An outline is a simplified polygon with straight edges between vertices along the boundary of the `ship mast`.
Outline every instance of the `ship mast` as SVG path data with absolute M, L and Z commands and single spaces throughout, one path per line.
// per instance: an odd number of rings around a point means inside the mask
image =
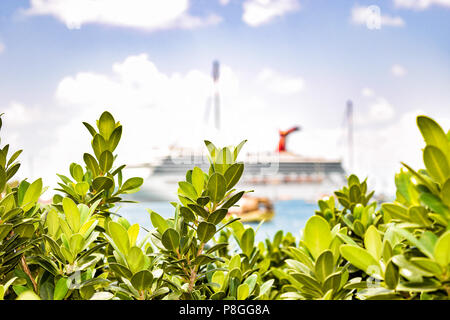
M 220 130 L 220 104 L 219 85 L 218 85 L 220 73 L 220 68 L 219 61 L 215 60 L 213 63 L 212 76 L 214 84 L 214 98 L 213 96 L 214 102 L 215 126 L 217 130 Z
M 210 110 L 211 108 L 213 113 L 212 118 L 216 131 L 220 131 L 220 100 L 219 87 L 220 67 L 219 63 L 216 59 L 213 63 L 212 70 L 213 88 L 213 92 L 212 97 L 208 97 L 205 113 L 205 123 L 209 123 L 209 118 Z
M 349 171 L 353 170 L 354 159 L 353 144 L 353 103 L 350 99 L 347 102 L 346 112 L 347 128 L 348 150 L 348 167 Z

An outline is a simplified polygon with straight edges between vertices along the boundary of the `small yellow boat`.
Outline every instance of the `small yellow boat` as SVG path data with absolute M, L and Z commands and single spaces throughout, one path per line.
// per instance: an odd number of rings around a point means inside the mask
M 230 209 L 229 214 L 237 217 L 241 218 L 241 222 L 258 222 L 263 220 L 268 221 L 272 220 L 275 214 L 272 203 L 266 198 L 249 197 L 245 197 L 241 199 L 240 206 L 236 208 Z
M 239 215 L 235 215 L 240 218 L 241 218 L 240 222 L 258 222 L 263 220 L 266 221 L 271 221 L 275 214 L 276 213 L 272 210 L 254 210 L 256 211 L 252 211 Z

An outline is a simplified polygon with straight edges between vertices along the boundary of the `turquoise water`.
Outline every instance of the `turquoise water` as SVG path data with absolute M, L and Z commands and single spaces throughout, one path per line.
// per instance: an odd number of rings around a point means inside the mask
M 265 222 L 261 225 L 256 235 L 256 240 L 261 241 L 268 237 L 272 238 L 279 229 L 284 230 L 286 232 L 291 232 L 294 236 L 298 238 L 301 230 L 310 216 L 312 216 L 317 208 L 317 204 L 313 204 L 300 200 L 289 200 L 287 201 L 278 201 L 274 203 L 275 215 L 271 221 Z M 118 213 L 124 217 L 132 224 L 136 223 L 149 230 L 153 229 L 150 221 L 150 217 L 147 208 L 151 209 L 166 218 L 173 217 L 174 209 L 170 203 L 166 202 L 142 202 L 135 204 L 125 204 L 119 209 Z M 255 228 L 258 226 L 258 223 L 245 223 Z

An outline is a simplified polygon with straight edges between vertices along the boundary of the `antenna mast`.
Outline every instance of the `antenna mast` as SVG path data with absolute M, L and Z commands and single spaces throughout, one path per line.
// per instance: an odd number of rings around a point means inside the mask
M 350 172 L 353 168 L 354 161 L 353 142 L 353 102 L 350 100 L 348 100 L 347 103 L 346 111 L 347 127 L 348 149 L 348 164 L 349 170 Z
M 220 65 L 218 60 L 213 61 L 212 77 L 214 82 L 214 102 L 215 126 L 218 131 L 220 128 L 220 101 L 219 88 L 218 83 L 220 75 Z

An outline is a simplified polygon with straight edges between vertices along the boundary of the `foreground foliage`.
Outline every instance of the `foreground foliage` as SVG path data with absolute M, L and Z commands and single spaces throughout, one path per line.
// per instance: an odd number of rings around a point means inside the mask
M 372 200 L 375 191 L 368 191 L 367 181 L 350 174 L 347 185 L 329 197 L 319 200 L 317 212 L 307 221 L 300 240 L 279 230 L 272 238 L 256 244 L 254 228 L 243 225 L 238 218 L 228 215 L 228 209 L 236 205 L 246 191 L 235 190 L 245 166 L 237 158 L 246 141 L 234 146 L 220 148 L 205 140 L 210 166 L 207 173 L 195 166 L 178 185 L 178 202 L 173 202 L 174 216 L 167 219 L 148 208 L 149 218 L 154 228 L 148 232 L 136 223 L 132 225 L 115 210 L 118 204 L 125 202 L 124 195 L 138 191 L 143 182 L 142 178 L 123 179 L 124 165 L 117 165 L 115 151 L 120 141 L 123 126 L 105 111 L 94 126 L 84 123 L 92 138 L 92 153 L 83 153 L 83 164 L 71 163 L 68 175 L 58 174 L 61 181 L 51 204 L 45 205 L 37 202 L 44 191 L 42 180 L 11 182 L 20 167 L 18 151 L 9 156 L 9 144 L 0 149 L 0 299 L 125 299 L 130 300 L 175 299 L 252 300 L 279 299 L 449 299 L 450 292 L 450 138 L 434 120 L 424 116 L 417 117 L 417 123 L 426 145 L 423 151 L 424 169 L 415 170 L 406 164 L 395 177 L 397 192 L 395 202 L 379 204 Z

